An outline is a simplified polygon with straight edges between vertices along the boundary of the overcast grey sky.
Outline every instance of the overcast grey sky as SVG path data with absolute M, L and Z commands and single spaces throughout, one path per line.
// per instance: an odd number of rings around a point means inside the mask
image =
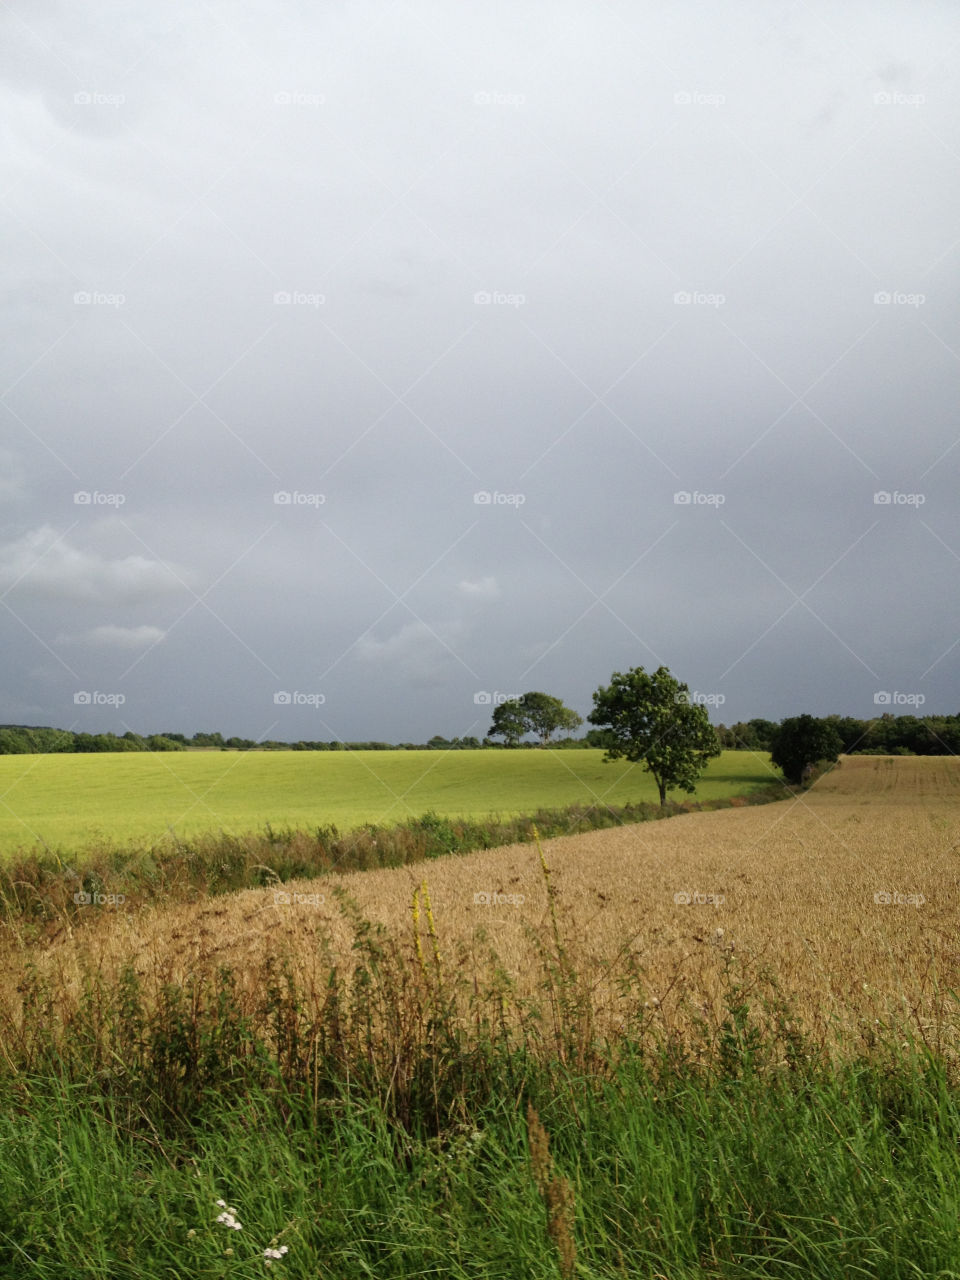
M 2 5 L 2 303 L 0 501 L 0 720 L 94 730 L 215 730 L 252 737 L 414 740 L 487 731 L 491 709 L 476 697 L 542 688 L 584 713 L 612 671 L 663 663 L 711 703 L 714 722 L 802 712 L 959 711 L 960 505 L 957 14 L 952 3 L 642 3 L 613 0 L 287 4 L 239 0 L 154 7 L 13 0 Z

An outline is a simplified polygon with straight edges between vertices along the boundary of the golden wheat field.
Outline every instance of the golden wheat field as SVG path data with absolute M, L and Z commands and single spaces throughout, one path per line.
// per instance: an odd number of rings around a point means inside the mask
M 99 921 L 27 952 L 9 944 L 6 997 L 12 998 L 22 963 L 36 962 L 68 1000 L 78 992 L 84 971 L 109 976 L 131 961 L 147 982 L 177 981 L 230 964 L 253 987 L 268 954 L 287 953 L 305 988 L 321 994 L 331 963 L 349 969 L 353 928 L 334 895 L 335 885 L 344 888 L 368 920 L 381 923 L 413 965 L 416 959 L 413 893 L 426 881 L 442 979 L 481 983 L 497 965 L 512 981 L 517 1007 L 543 983 L 542 950 L 553 929 L 548 884 L 567 957 L 592 990 L 598 1029 L 615 1029 L 624 1015 L 625 979 L 642 988 L 649 1015 L 666 1021 L 691 1012 L 719 1018 L 720 1002 L 734 981 L 748 993 L 778 989 L 792 1001 L 798 1023 L 827 1039 L 831 1030 L 869 1042 L 878 1024 L 908 1024 L 943 1050 L 956 1048 L 960 978 L 960 761 L 950 758 L 850 757 L 793 801 L 706 813 L 544 841 L 545 874 L 536 845 L 520 845 L 393 870 L 370 871 L 133 912 L 105 912 Z M 421 892 L 418 925 L 422 953 L 432 971 L 438 962 Z

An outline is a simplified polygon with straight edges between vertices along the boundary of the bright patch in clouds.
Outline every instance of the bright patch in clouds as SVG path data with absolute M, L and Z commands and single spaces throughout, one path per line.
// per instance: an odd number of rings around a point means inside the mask
M 132 650 L 136 650 L 157 644 L 165 638 L 166 632 L 160 628 L 148 624 L 135 627 L 126 627 L 107 624 L 92 629 L 74 637 L 60 637 L 60 643 L 88 643 L 93 645 Z
M 458 585 L 459 592 L 467 597 L 492 599 L 500 597 L 500 590 L 496 578 L 492 576 L 487 576 L 476 581 L 462 580 Z
M 368 635 L 361 638 L 356 645 L 356 653 L 361 661 L 392 669 L 418 687 L 432 687 L 443 683 L 451 667 L 458 665 L 456 645 L 462 639 L 460 626 L 454 625 L 444 626 L 442 635 L 421 621 L 412 621 L 383 641 Z
M 147 601 L 184 589 L 185 574 L 154 560 L 136 555 L 113 559 L 72 546 L 50 526 L 42 527 L 0 547 L 0 589 L 34 597 L 105 604 L 129 604 Z

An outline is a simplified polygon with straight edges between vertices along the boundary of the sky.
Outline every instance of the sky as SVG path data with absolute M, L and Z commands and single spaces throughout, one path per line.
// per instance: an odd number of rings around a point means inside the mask
M 486 3 L 215 0 L 143 9 L 110 1 L 5 0 L 0 10 L 0 307 L 0 721 L 100 732 L 218 731 L 247 738 L 410 741 L 486 733 L 498 698 L 542 689 L 586 716 L 613 672 L 667 665 L 719 723 L 799 714 L 958 713 L 960 561 L 960 260 L 957 17 L 952 3 L 641 3 L 625 0 Z

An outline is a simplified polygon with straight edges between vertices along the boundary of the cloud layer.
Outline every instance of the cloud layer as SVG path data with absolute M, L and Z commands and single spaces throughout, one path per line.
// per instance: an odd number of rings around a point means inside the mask
M 75 688 L 124 691 L 123 719 L 136 729 L 405 740 L 475 732 L 477 690 L 546 689 L 585 714 L 612 670 L 664 662 L 694 689 L 723 697 L 716 720 L 833 711 L 872 715 L 876 690 L 924 692 L 929 710 L 956 711 L 958 521 L 957 102 L 947 75 L 956 17 L 947 4 L 743 6 L 530 3 L 474 12 L 435 1 L 309 9 L 243 0 L 146 15 L 107 0 L 81 6 L 12 2 L 0 16 L 6 181 L 1 201 L 5 344 L 0 356 L 0 617 L 6 661 L 0 718 L 124 730 L 109 708 L 74 708 Z M 276 690 L 322 691 L 322 729 L 313 704 L 276 705 Z

